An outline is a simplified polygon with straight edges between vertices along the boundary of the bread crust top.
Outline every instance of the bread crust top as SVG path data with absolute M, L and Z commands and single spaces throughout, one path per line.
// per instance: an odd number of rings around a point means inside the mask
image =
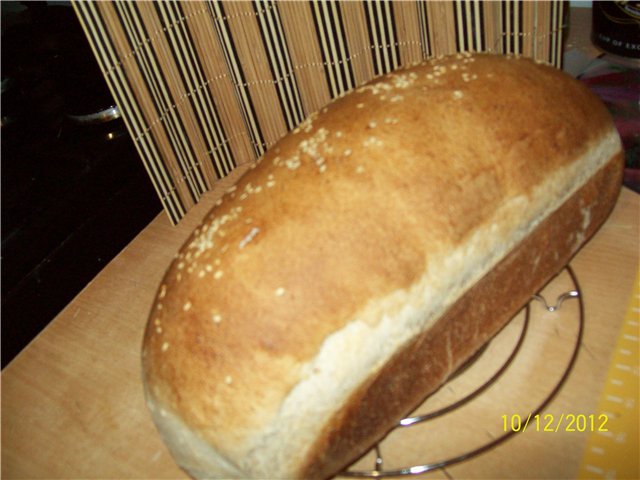
M 269 150 L 208 215 L 183 246 L 165 275 L 151 312 L 143 343 L 143 370 L 147 396 L 157 418 L 160 410 L 174 416 L 241 471 L 241 462 L 267 440 L 255 432 L 269 432 L 288 395 L 319 368 L 315 361 L 326 339 L 348 327 L 356 318 L 373 325 L 403 308 L 402 295 L 423 278 L 425 272 L 471 238 L 479 229 L 495 225 L 493 242 L 514 233 L 521 221 L 513 208 L 496 224 L 495 215 L 506 202 L 520 200 L 522 208 L 530 208 L 534 190 L 612 133 L 611 119 L 605 109 L 584 86 L 551 67 L 512 57 L 461 54 L 430 61 L 386 75 L 336 100 L 311 116 Z M 369 338 L 352 337 L 353 352 L 365 347 Z M 335 360 L 347 366 L 351 352 Z M 321 385 L 317 388 L 341 389 L 341 385 Z M 369 370 L 353 373 L 366 378 Z

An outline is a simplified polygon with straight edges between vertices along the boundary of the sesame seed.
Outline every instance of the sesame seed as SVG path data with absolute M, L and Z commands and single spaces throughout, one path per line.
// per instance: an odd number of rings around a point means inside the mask
M 266 186 L 269 188 L 271 188 L 276 185 L 274 184 L 277 183 L 273 180 L 270 180 L 266 182 Z
M 344 156 L 350 156 L 352 154 L 352 150 L 351 149 L 347 149 L 343 152 Z
M 374 146 L 380 146 L 384 143 L 383 142 L 373 136 L 371 136 L 364 140 L 363 144 L 365 147 Z
M 223 271 L 221 270 L 217 270 L 214 274 L 214 278 L 217 280 L 221 278 L 223 275 Z
M 378 124 L 374 121 L 370 121 L 367 126 L 370 129 L 372 129 L 376 127 L 377 125 Z
M 394 76 L 393 81 L 394 87 L 399 88 L 407 88 L 412 85 L 415 78 L 410 76 L 408 79 L 406 75 L 398 75 Z
M 161 320 L 159 318 L 155 318 L 154 320 L 154 324 L 157 326 L 161 325 Z
M 285 289 L 282 287 L 280 287 L 275 290 L 275 295 L 279 297 L 284 295 L 285 293 Z
M 364 172 L 365 171 L 364 166 L 360 165 L 356 168 L 356 173 L 360 174 Z
M 205 276 L 205 272 L 206 271 L 202 270 L 198 273 L 198 277 L 201 278 L 203 278 Z
M 189 311 L 191 309 L 192 305 L 190 301 L 187 301 L 183 306 L 183 311 Z
M 325 172 L 327 167 L 326 166 L 325 164 L 321 165 L 320 165 L 319 169 L 320 173 L 324 173 Z
M 157 328 L 156 326 L 156 332 L 157 334 L 161 334 L 162 332 L 162 327 L 158 326 Z
M 239 244 L 239 249 L 241 249 L 245 247 L 248 243 L 252 241 L 255 236 L 259 233 L 260 229 L 256 227 L 255 227 L 251 229 L 251 230 L 242 240 Z
M 222 318 L 220 314 L 214 314 L 212 317 L 213 322 L 217 324 L 219 324 L 221 322 Z
M 166 352 L 167 351 L 169 347 L 169 343 L 168 342 L 164 342 L 161 347 L 161 351 L 164 352 Z
M 300 167 L 301 163 L 298 157 L 297 156 L 290 159 L 286 160 L 286 165 L 289 169 L 294 170 Z
M 463 96 L 463 92 L 459 90 L 455 90 L 452 95 L 453 95 L 453 98 L 457 100 L 461 99 Z
M 162 285 L 161 288 L 160 292 L 158 297 L 161 299 L 165 297 L 166 293 L 166 285 Z
M 233 381 L 232 377 L 230 375 L 226 375 L 228 376 L 225 376 L 225 382 L 227 385 L 231 385 Z
M 335 135 L 338 138 L 342 138 L 344 134 L 343 133 L 342 131 L 337 131 L 336 130 Z
M 356 108 L 360 109 L 364 108 L 364 103 L 358 103 L 356 106 Z

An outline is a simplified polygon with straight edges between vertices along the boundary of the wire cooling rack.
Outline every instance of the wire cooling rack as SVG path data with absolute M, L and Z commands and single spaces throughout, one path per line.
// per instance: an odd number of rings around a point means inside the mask
M 566 300 L 576 299 L 578 303 L 578 312 L 577 317 L 578 327 L 570 356 L 565 368 L 558 373 L 558 379 L 548 391 L 545 396 L 531 412 L 530 416 L 534 417 L 542 412 L 557 394 L 569 376 L 576 361 L 583 334 L 584 324 L 584 305 L 577 277 L 571 267 L 567 265 L 565 269 L 569 276 L 573 287 L 557 297 L 555 304 L 550 305 L 545 297 L 540 294 L 533 295 L 531 302 L 524 308 L 524 319 L 519 336 L 511 352 L 506 359 L 490 378 L 460 399 L 445 406 L 429 412 L 405 418 L 399 422 L 394 431 L 399 433 L 404 429 L 435 420 L 455 411 L 480 396 L 503 376 L 520 353 L 528 333 L 531 321 L 531 310 L 530 306 L 532 302 L 540 302 L 547 312 L 557 312 Z M 377 478 L 417 475 L 469 460 L 495 448 L 523 430 L 508 429 L 504 434 L 487 441 L 480 441 L 479 445 L 464 452 L 455 454 L 440 460 L 421 463 L 400 468 L 385 469 L 385 463 L 380 443 L 373 448 L 374 456 L 374 464 L 371 470 L 348 470 L 339 474 L 344 477 Z M 484 348 L 470 361 L 472 362 L 483 354 Z

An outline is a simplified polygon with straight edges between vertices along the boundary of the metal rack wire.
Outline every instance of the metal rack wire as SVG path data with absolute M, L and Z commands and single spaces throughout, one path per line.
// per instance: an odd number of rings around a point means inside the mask
M 502 435 L 460 454 L 454 455 L 444 459 L 405 467 L 385 470 L 380 444 L 374 446 L 375 462 L 373 469 L 369 470 L 349 470 L 341 473 L 343 477 L 375 478 L 417 475 L 469 460 L 497 447 L 504 442 L 520 432 L 512 429 Z M 555 384 L 540 403 L 532 410 L 531 417 L 541 413 L 557 394 L 569 376 L 575 363 L 582 340 L 584 325 L 584 305 L 580 287 L 574 271 L 568 265 L 564 268 L 570 277 L 573 284 L 573 288 L 557 297 L 555 305 L 549 305 L 546 299 L 539 294 L 533 296 L 532 301 L 539 301 L 548 312 L 557 312 L 566 300 L 575 298 L 578 302 L 578 329 L 570 358 L 564 370 Z M 444 407 L 428 413 L 405 418 L 396 426 L 396 430 L 406 428 L 426 422 L 442 416 L 461 407 L 479 396 L 500 378 L 512 363 L 520 351 L 529 329 L 530 321 L 530 303 L 524 309 L 524 321 L 520 335 L 512 351 L 504 362 L 492 376 L 484 383 L 462 398 Z

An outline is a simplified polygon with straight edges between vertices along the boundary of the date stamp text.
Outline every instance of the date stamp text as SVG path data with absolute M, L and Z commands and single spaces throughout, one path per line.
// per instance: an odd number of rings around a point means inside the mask
M 540 432 L 608 432 L 607 428 L 608 416 L 604 414 L 550 414 L 552 413 L 534 415 L 530 413 L 527 417 L 520 414 L 502 415 L 503 431 L 524 432 L 528 429 Z

